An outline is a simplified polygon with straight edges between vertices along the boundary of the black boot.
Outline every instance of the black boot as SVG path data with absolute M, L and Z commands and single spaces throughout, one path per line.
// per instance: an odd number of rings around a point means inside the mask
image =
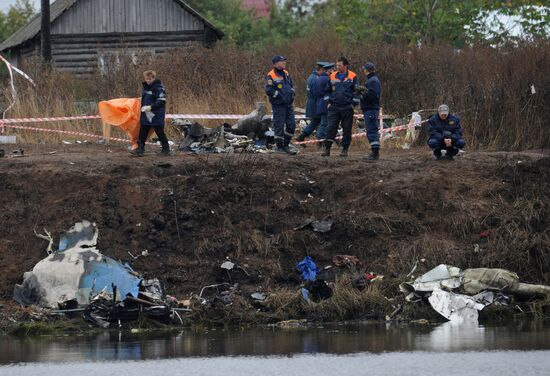
M 449 160 L 453 160 L 454 158 L 458 153 L 458 149 L 454 147 L 451 147 L 446 149 L 446 158 Z
M 138 148 L 136 149 L 131 150 L 130 152 L 133 156 L 142 157 L 144 153 L 144 145 L 142 142 L 138 141 Z
M 346 149 L 342 149 L 341 154 L 340 152 L 340 157 L 348 157 L 348 150 Z
M 436 160 L 440 160 L 442 157 L 441 149 L 434 149 L 433 152 L 434 157 Z
M 301 142 L 305 140 L 305 138 L 309 135 L 306 135 L 306 134 L 302 132 L 301 134 L 296 137 L 296 141 Z
M 323 157 L 329 157 L 330 155 L 330 151 L 332 146 L 332 142 L 328 141 L 325 141 L 324 144 L 324 149 L 321 155 Z
M 379 148 L 372 148 L 371 151 L 371 153 L 364 158 L 365 160 L 370 161 L 375 161 L 379 159 Z

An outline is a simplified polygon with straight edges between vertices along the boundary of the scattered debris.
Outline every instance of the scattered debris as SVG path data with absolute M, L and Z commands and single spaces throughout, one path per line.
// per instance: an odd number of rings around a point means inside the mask
M 222 269 L 231 270 L 235 267 L 235 264 L 233 262 L 229 261 L 224 261 L 220 266 Z
M 303 298 L 306 302 L 310 300 L 317 303 L 323 300 L 329 299 L 332 297 L 333 293 L 332 289 L 325 281 L 320 279 L 317 279 L 313 281 L 306 281 L 305 286 L 301 289 Z
M 127 264 L 123 264 L 103 255 L 96 247 L 98 232 L 96 225 L 86 220 L 75 224 L 61 239 L 59 249 L 35 265 L 32 271 L 25 273 L 23 283 L 14 287 L 14 299 L 22 305 L 37 305 L 41 307 L 57 308 L 60 303 L 75 299 L 79 305 L 87 305 L 95 295 L 103 291 L 113 294 L 112 285 L 117 285 L 119 294 L 116 298 L 120 301 L 129 294 L 137 297 L 141 280 Z
M 135 256 L 129 251 L 128 250 L 128 254 L 135 260 L 143 256 L 143 257 L 147 257 L 149 255 L 149 251 L 146 249 L 136 256 Z
M 157 278 L 144 279 L 132 270 L 130 266 L 103 255 L 96 247 L 99 232 L 95 224 L 85 220 L 77 223 L 60 238 L 59 248 L 52 252 L 53 236 L 45 229 L 45 236 L 35 232 L 36 236 L 49 241 L 48 256 L 34 266 L 33 270 L 24 274 L 23 284 L 14 287 L 14 300 L 25 306 L 35 305 L 42 308 L 54 308 L 50 314 L 71 314 L 81 312 L 86 320 L 104 328 L 108 327 L 113 323 L 137 319 L 142 315 L 149 318 L 167 321 L 177 317 L 182 324 L 183 322 L 178 312 L 188 312 L 189 308 L 180 308 L 180 303 L 175 298 L 166 296 L 164 288 Z M 149 254 L 147 249 L 137 256 L 128 253 L 135 259 Z
M 53 244 L 53 238 L 50 232 L 49 232 L 44 228 L 45 235 L 39 234 L 34 229 L 35 236 L 36 236 L 49 242 L 48 246 L 46 250 L 47 254 L 49 255 L 53 253 L 53 248 L 52 250 Z
M 477 323 L 478 319 L 478 311 L 482 310 L 486 305 L 477 302 L 473 299 L 465 295 L 457 294 L 450 292 L 444 291 L 440 289 L 435 289 L 428 299 L 430 304 L 434 310 L 451 322 L 460 323 Z
M 313 260 L 310 256 L 306 256 L 303 260 L 298 263 L 296 267 L 301 274 L 303 280 L 308 281 L 313 281 L 316 279 L 317 275 L 320 271 Z
M 357 256 L 345 255 L 336 255 L 332 257 L 332 262 L 335 266 L 340 267 L 348 266 L 359 267 L 361 266 L 361 262 Z
M 301 319 L 299 320 L 290 320 L 280 321 L 275 324 L 276 327 L 281 328 L 289 329 L 292 328 L 301 328 L 306 326 L 307 324 L 307 320 L 305 319 Z
M 255 300 L 255 301 L 262 302 L 266 300 L 267 299 L 267 295 L 264 293 L 260 292 L 256 292 L 252 294 L 251 293 L 251 298 Z
M 427 298 L 433 309 L 449 320 L 457 322 L 477 322 L 478 316 L 478 311 L 491 304 L 509 304 L 511 300 L 507 294 L 531 297 L 550 297 L 550 286 L 536 285 L 520 283 L 518 275 L 505 269 L 487 268 L 475 268 L 462 270 L 456 267 L 441 264 L 410 283 L 403 283 L 399 286 L 401 291 L 407 295 L 406 300 L 410 302 L 416 302 Z
M 17 143 L 17 139 L 15 135 L 8 136 L 4 135 L 0 135 L 0 144 L 15 144 Z
M 331 220 L 318 221 L 310 219 L 298 226 L 293 229 L 296 230 L 302 230 L 307 228 L 311 228 L 312 229 L 316 232 L 324 233 L 329 232 L 332 228 L 334 222 Z

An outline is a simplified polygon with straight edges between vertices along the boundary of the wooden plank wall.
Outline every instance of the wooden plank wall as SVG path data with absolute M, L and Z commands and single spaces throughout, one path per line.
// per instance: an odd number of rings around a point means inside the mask
M 52 34 L 114 33 L 125 32 L 150 32 L 193 31 L 204 30 L 204 24 L 198 19 L 172 0 L 80 0 L 52 24 Z
M 56 67 L 60 70 L 80 74 L 89 74 L 100 67 L 100 56 L 107 63 L 118 55 L 136 53 L 137 55 L 144 54 L 161 54 L 168 49 L 182 47 L 193 43 L 202 44 L 204 40 L 204 33 L 200 31 L 182 33 L 156 33 L 114 34 L 80 35 L 61 36 L 57 35 L 52 37 L 52 56 Z

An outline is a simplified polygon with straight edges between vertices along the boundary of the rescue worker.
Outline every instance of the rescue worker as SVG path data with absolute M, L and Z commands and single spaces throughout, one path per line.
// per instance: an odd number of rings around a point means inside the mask
M 330 83 L 329 75 L 332 71 L 334 64 L 325 62 L 318 62 L 317 65 L 316 76 L 311 85 L 308 77 L 308 101 L 306 107 L 306 116 L 311 119 L 307 127 L 306 126 L 297 138 L 299 142 L 303 141 L 308 137 L 317 129 L 316 137 L 318 140 L 322 140 L 326 137 L 327 117 L 327 109 L 323 98 L 325 97 L 327 89 L 330 88 L 329 81 Z M 312 78 L 313 74 L 309 77 Z
M 351 143 L 354 112 L 353 107 L 358 104 L 360 100 L 356 95 L 358 80 L 356 74 L 348 69 L 349 63 L 346 57 L 341 56 L 337 59 L 336 66 L 336 71 L 330 75 L 330 81 L 331 89 L 328 95 L 324 97 L 327 103 L 328 113 L 328 120 L 327 135 L 325 143 L 325 149 L 321 156 L 330 156 L 330 151 L 338 131 L 340 125 L 343 130 L 342 146 L 341 157 L 347 157 L 349 147 Z
M 448 104 L 441 104 L 438 109 L 438 113 L 430 118 L 428 122 L 429 137 L 428 144 L 433 151 L 433 155 L 438 160 L 442 158 L 442 150 L 445 149 L 446 151 L 445 157 L 450 160 L 465 146 L 465 142 L 463 138 L 463 131 L 461 126 L 459 117 L 450 113 Z
M 156 72 L 151 70 L 143 72 L 144 78 L 142 85 L 140 128 L 138 143 L 138 148 L 130 152 L 136 156 L 143 157 L 146 142 L 149 132 L 153 128 L 161 144 L 161 148 L 160 155 L 170 155 L 170 146 L 166 135 L 164 131 L 164 127 L 166 108 L 166 92 L 164 87 L 160 80 L 156 78 Z
M 290 141 L 294 135 L 296 126 L 293 102 L 294 102 L 295 92 L 292 80 L 286 68 L 287 59 L 281 55 L 277 55 L 272 58 L 273 68 L 267 75 L 266 82 L 265 91 L 272 105 L 273 119 L 273 126 L 275 134 L 275 141 L 277 146 L 276 151 L 291 154 L 297 153 L 289 148 Z
M 361 94 L 361 107 L 364 117 L 366 135 L 371 147 L 371 153 L 363 158 L 366 160 L 374 161 L 379 159 L 380 142 L 379 133 L 379 118 L 381 99 L 381 83 L 375 71 L 375 65 L 371 62 L 367 62 L 362 68 L 367 79 L 364 86 L 360 86 L 358 90 Z

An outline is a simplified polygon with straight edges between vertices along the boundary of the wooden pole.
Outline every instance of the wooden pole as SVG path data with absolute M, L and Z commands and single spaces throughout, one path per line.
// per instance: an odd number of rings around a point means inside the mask
M 50 15 L 50 4 L 49 0 L 41 0 L 41 55 L 44 61 L 49 63 L 52 59 L 51 44 L 51 38 Z

